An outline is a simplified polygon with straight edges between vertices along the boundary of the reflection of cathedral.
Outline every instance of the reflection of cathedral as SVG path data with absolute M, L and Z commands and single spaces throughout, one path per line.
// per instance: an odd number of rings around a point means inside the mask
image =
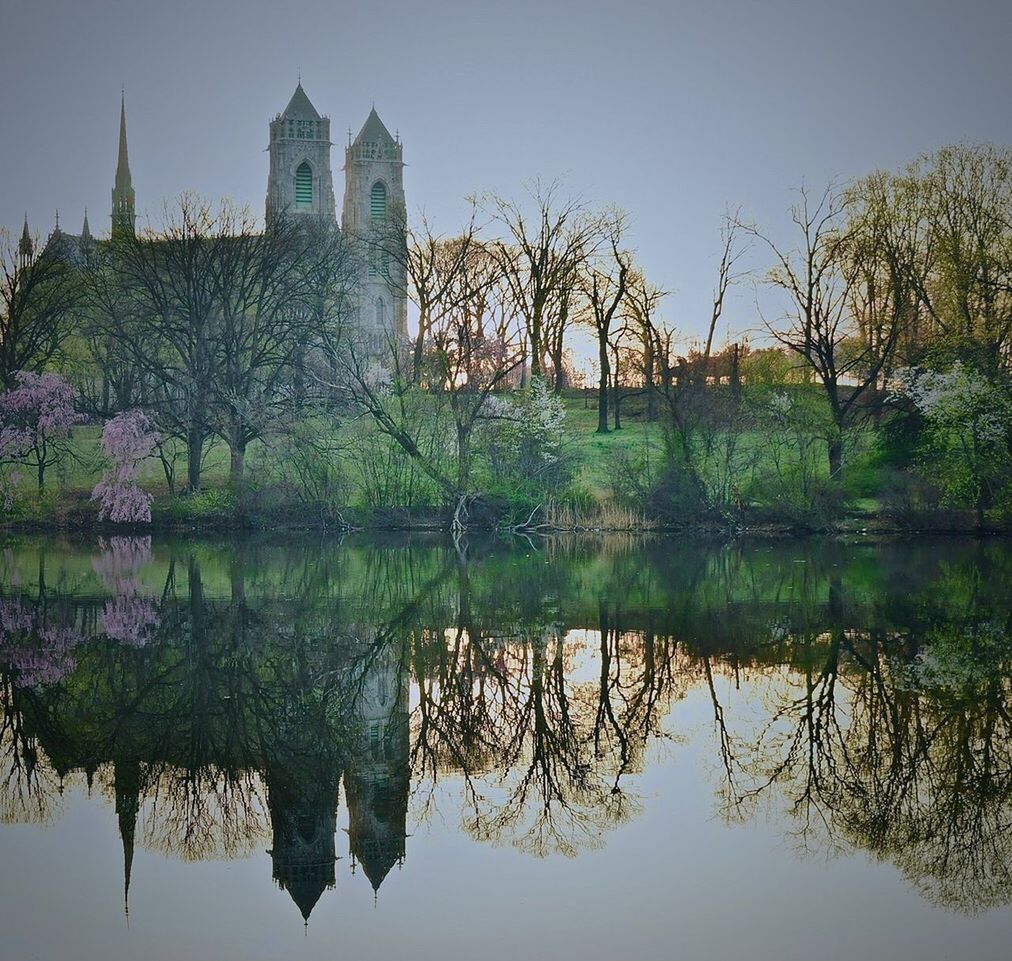
M 376 892 L 392 867 L 404 859 L 407 806 L 410 782 L 409 766 L 408 683 L 396 652 L 388 647 L 380 651 L 357 686 L 350 720 L 355 733 L 347 754 L 344 779 L 349 819 L 349 843 L 353 864 L 359 864 Z M 271 769 L 267 775 L 270 814 L 273 832 L 272 858 L 274 880 L 292 897 L 306 921 L 324 891 L 335 886 L 336 838 L 339 772 L 329 771 L 308 757 L 287 770 Z
M 410 786 L 408 704 L 408 679 L 395 650 L 388 646 L 380 652 L 363 681 L 359 692 L 356 714 L 359 724 L 358 743 L 347 766 L 345 780 L 349 818 L 349 840 L 352 857 L 361 867 L 376 891 L 392 867 L 403 860 L 405 852 L 407 800 Z
M 335 886 L 335 842 L 337 811 L 338 775 L 313 770 L 309 764 L 301 768 L 302 778 L 286 782 L 268 773 L 268 802 L 273 833 L 271 854 L 273 865 L 273 877 L 280 887 L 288 892 L 306 920 L 324 891 Z

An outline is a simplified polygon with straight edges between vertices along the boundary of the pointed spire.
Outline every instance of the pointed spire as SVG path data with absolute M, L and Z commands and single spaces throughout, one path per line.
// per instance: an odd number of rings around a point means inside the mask
M 85 208 L 84 215 L 84 219 L 82 227 L 81 236 L 82 240 L 92 240 L 88 218 L 87 208 Z
M 133 236 L 135 221 L 135 197 L 129 165 L 125 112 L 125 92 L 121 92 L 121 109 L 117 166 L 112 194 L 112 234 Z
M 379 117 L 374 105 L 356 139 L 355 144 L 370 142 L 384 144 L 395 145 L 395 141 Z
M 320 120 L 320 115 L 309 99 L 302 86 L 300 77 L 296 89 L 281 116 L 284 119 L 297 119 Z
M 24 224 L 22 233 L 18 247 L 18 253 L 23 267 L 29 263 L 34 252 L 34 243 L 30 233 L 27 216 L 27 212 L 25 212 Z
M 125 113 L 125 91 L 121 96 L 121 111 L 119 133 L 118 158 L 115 183 L 117 187 L 124 187 L 128 188 L 132 186 L 131 176 L 129 168 L 128 149 Z

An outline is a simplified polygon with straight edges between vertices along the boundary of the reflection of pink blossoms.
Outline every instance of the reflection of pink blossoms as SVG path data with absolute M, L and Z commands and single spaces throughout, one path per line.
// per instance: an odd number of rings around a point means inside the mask
M 39 616 L 20 600 L 0 599 L 0 659 L 17 675 L 15 683 L 20 687 L 29 687 L 39 684 L 52 684 L 66 676 L 74 667 L 73 651 L 84 639 L 78 631 L 71 627 L 40 626 L 37 622 Z
M 143 646 L 153 628 L 157 627 L 160 622 L 159 614 L 152 599 L 136 596 L 120 596 L 105 604 L 103 616 L 103 632 L 111 639 L 133 646 Z
M 112 464 L 92 493 L 92 499 L 100 501 L 99 520 L 109 520 L 119 523 L 150 523 L 152 496 L 139 487 L 138 480 L 142 463 L 154 450 L 159 438 L 152 422 L 143 412 L 135 410 L 116 415 L 104 425 L 102 437 L 102 451 Z
M 143 645 L 152 629 L 160 623 L 157 606 L 153 600 L 140 596 L 141 587 L 135 576 L 150 559 L 151 537 L 111 537 L 108 542 L 99 538 L 101 553 L 91 564 L 107 586 L 118 595 L 112 600 L 105 603 L 103 617 L 103 632 L 112 639 L 134 646 Z
M 151 536 L 119 536 L 106 539 L 99 537 L 98 542 L 100 554 L 91 560 L 93 570 L 100 575 L 106 587 L 116 592 L 133 594 L 139 592 L 139 586 L 135 579 L 138 572 L 151 560 Z

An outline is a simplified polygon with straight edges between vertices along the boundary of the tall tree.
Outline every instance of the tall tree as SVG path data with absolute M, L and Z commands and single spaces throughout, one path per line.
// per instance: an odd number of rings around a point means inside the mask
M 755 227 L 747 227 L 773 254 L 774 265 L 767 276 L 767 282 L 787 296 L 783 323 L 766 322 L 768 331 L 783 346 L 801 358 L 812 371 L 824 390 L 832 422 L 827 442 L 830 477 L 839 478 L 843 470 L 844 435 L 868 410 L 862 404 L 874 389 L 899 340 L 900 327 L 895 323 L 883 328 L 879 337 L 861 342 L 858 320 L 853 309 L 854 295 L 867 261 L 868 248 L 859 229 L 847 219 L 853 210 L 853 199 L 831 183 L 815 198 L 803 186 L 790 214 L 799 235 L 795 249 L 785 249 Z
M 621 249 L 625 222 L 624 214 L 612 211 L 601 223 L 601 231 L 604 238 L 601 253 L 588 258 L 580 277 L 580 283 L 587 306 L 588 317 L 597 337 L 599 365 L 598 418 L 597 433 L 609 432 L 608 421 L 609 386 L 611 376 L 610 343 L 612 324 L 625 297 L 631 266 L 631 255 Z
M 161 231 L 115 238 L 109 250 L 107 268 L 114 280 L 110 286 L 103 271 L 96 274 L 100 299 L 106 306 L 103 335 L 113 339 L 143 375 L 146 406 L 153 410 L 161 428 L 185 440 L 189 489 L 199 489 L 204 445 L 213 434 L 222 438 L 230 448 L 232 482 L 243 480 L 246 446 L 268 428 L 274 416 L 298 394 L 299 370 L 342 301 L 338 293 L 349 272 L 339 269 L 346 256 L 338 234 L 324 225 L 299 224 L 282 217 L 274 218 L 268 231 L 260 231 L 248 211 L 223 203 L 218 209 L 193 196 L 185 196 L 167 215 Z
M 555 323 L 557 330 L 554 352 L 561 359 L 565 326 L 558 327 L 558 317 L 552 318 L 568 301 L 565 294 L 576 286 L 578 267 L 593 250 L 599 239 L 598 226 L 580 201 L 560 197 L 559 185 L 536 182 L 528 191 L 528 202 L 519 202 L 494 195 L 487 198 L 486 205 L 505 235 L 494 246 L 504 276 L 510 286 L 512 298 L 525 322 L 531 374 L 541 375 L 550 343 L 549 328 Z

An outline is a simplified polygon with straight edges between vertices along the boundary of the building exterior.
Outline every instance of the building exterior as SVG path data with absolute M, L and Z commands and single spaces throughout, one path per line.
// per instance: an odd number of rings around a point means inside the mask
M 286 108 L 269 122 L 269 164 L 265 209 L 266 230 L 281 217 L 313 219 L 343 232 L 354 253 L 357 302 L 354 306 L 355 339 L 373 345 L 403 342 L 407 335 L 407 304 L 403 250 L 405 205 L 403 182 L 403 147 L 399 139 L 390 134 L 373 107 L 356 139 L 350 140 L 345 153 L 345 189 L 340 227 L 337 221 L 331 160 L 330 119 L 317 111 L 299 82 Z M 111 238 L 135 235 L 137 212 L 128 152 L 125 99 L 121 98 L 118 150 L 111 206 Z M 87 264 L 95 246 L 86 211 L 81 234 L 67 234 L 59 228 L 59 213 L 47 244 L 58 249 L 61 256 L 79 265 Z M 30 258 L 33 250 L 26 216 L 19 254 Z

